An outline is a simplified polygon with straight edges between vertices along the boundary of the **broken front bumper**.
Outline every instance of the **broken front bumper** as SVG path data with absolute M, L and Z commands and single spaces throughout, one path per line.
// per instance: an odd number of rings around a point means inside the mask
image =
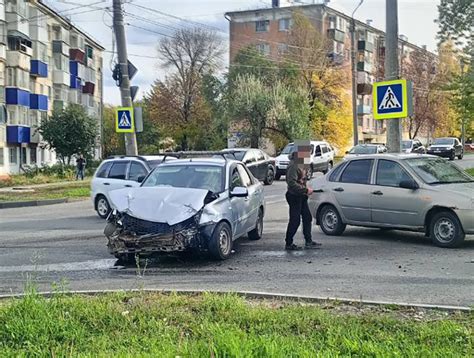
M 113 213 L 111 216 L 104 232 L 108 239 L 108 246 L 110 253 L 114 255 L 129 254 L 141 254 L 165 252 L 181 252 L 189 249 L 207 247 L 207 240 L 212 230 L 208 226 L 200 227 L 199 223 L 200 217 L 200 213 L 178 224 L 171 226 L 165 223 L 160 223 L 142 220 L 133 217 L 127 214 Z

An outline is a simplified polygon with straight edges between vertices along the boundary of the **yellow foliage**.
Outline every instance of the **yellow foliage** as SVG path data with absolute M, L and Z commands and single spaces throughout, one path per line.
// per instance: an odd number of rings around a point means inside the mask
M 352 121 L 351 98 L 346 94 L 342 94 L 341 105 L 333 108 L 329 110 L 326 120 L 322 124 L 322 137 L 336 148 L 339 155 L 345 152 L 351 144 L 351 139 L 353 134 Z

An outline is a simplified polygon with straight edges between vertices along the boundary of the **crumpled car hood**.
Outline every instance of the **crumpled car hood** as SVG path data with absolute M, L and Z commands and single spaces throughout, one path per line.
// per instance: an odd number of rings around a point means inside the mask
M 205 198 L 209 191 L 201 189 L 163 187 L 139 187 L 137 188 L 129 188 L 114 190 L 109 193 L 112 207 L 116 209 L 120 212 L 125 212 L 134 217 L 139 219 L 156 222 L 165 223 L 169 225 L 174 225 L 188 219 L 193 216 L 203 208 Z

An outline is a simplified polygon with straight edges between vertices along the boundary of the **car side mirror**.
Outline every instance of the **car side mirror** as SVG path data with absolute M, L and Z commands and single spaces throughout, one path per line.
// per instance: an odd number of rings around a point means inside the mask
M 236 187 L 231 191 L 230 196 L 233 197 L 247 197 L 248 195 L 248 189 L 244 187 Z
M 411 180 L 404 180 L 399 183 L 400 188 L 406 189 L 415 190 L 419 189 L 419 185 L 414 180 L 410 179 Z
M 145 175 L 140 175 L 142 176 L 138 176 L 137 181 L 138 183 L 142 183 L 146 177 Z
M 349 154 L 349 151 L 346 151 L 345 153 L 346 155 Z

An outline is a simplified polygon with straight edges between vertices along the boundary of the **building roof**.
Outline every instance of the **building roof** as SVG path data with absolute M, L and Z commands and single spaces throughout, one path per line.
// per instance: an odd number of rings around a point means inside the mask
M 66 25 L 70 27 L 70 29 L 73 29 L 84 36 L 85 36 L 88 41 L 95 46 L 104 52 L 105 48 L 100 43 L 84 31 L 79 28 L 75 25 L 68 19 L 62 15 L 56 10 L 45 4 L 43 0 L 38 0 L 37 3 L 38 7 L 56 18 L 61 21 Z
M 305 4 L 303 5 L 298 5 L 281 7 L 273 8 L 262 8 L 251 10 L 245 10 L 229 12 L 225 13 L 225 17 L 229 16 L 242 15 L 247 14 L 252 12 L 257 13 L 262 12 L 285 11 L 292 12 L 298 9 L 317 8 L 321 8 L 328 11 L 350 20 L 351 16 L 344 13 L 340 11 L 323 4 Z M 380 35 L 385 35 L 385 31 L 378 29 L 359 20 L 355 19 L 354 18 L 356 26 L 362 27 Z M 435 55 L 431 52 L 421 47 L 403 39 L 399 38 L 399 43 L 407 44 L 411 46 L 420 50 L 426 51 Z

